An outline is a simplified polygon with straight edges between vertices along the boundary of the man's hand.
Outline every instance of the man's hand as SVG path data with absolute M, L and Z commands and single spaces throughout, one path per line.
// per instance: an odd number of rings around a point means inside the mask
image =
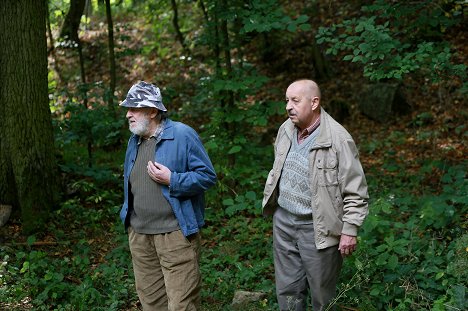
M 351 236 L 343 234 L 341 236 L 338 250 L 340 251 L 342 256 L 345 257 L 350 255 L 355 251 L 357 243 L 357 239 L 355 236 Z
M 170 183 L 171 171 L 165 166 L 156 162 L 153 162 L 149 161 L 148 163 L 147 170 L 148 168 L 148 173 L 151 179 L 156 182 L 165 185 L 170 185 Z

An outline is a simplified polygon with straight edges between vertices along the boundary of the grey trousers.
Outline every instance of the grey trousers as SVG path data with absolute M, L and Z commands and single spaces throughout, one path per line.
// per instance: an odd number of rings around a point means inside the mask
M 279 207 L 273 216 L 273 247 L 277 298 L 280 310 L 285 310 L 303 311 L 307 310 L 307 299 L 309 290 L 314 311 L 326 310 L 327 306 L 336 294 L 336 285 L 342 264 L 342 258 L 338 249 L 338 245 L 321 250 L 316 249 L 314 238 L 314 231 L 312 219 L 296 216 Z

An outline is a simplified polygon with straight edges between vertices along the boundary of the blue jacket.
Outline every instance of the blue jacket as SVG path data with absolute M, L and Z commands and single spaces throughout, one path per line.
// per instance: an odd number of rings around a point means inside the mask
M 162 193 L 171 205 L 182 232 L 186 236 L 198 232 L 204 224 L 204 192 L 216 183 L 216 175 L 212 164 L 197 133 L 190 127 L 182 123 L 166 119 L 165 126 L 161 139 L 156 147 L 154 161 L 166 166 L 171 170 L 170 186 L 162 185 Z M 139 136 L 133 134 L 129 140 L 124 165 L 124 202 L 119 215 L 127 230 L 134 201 L 130 190 L 129 177 L 137 156 Z

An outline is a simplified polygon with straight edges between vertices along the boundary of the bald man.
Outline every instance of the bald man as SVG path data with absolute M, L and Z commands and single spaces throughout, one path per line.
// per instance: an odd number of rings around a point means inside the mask
M 311 80 L 299 80 L 292 83 L 286 90 L 286 110 L 289 118 L 280 126 L 274 146 L 275 160 L 266 182 L 262 207 L 264 215 L 273 215 L 273 246 L 277 297 L 280 310 L 307 311 L 307 298 L 310 294 L 313 311 L 325 310 L 333 301 L 336 294 L 336 285 L 344 257 L 351 255 L 356 250 L 358 230 L 368 213 L 368 197 L 366 180 L 359 158 L 357 148 L 350 134 L 320 106 L 321 94 L 318 84 Z

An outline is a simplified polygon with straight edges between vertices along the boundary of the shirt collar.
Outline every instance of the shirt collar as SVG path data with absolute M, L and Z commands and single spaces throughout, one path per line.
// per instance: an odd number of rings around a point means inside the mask
M 298 127 L 297 129 L 299 134 L 299 138 L 300 137 L 308 136 L 318 128 L 320 124 L 320 116 L 315 122 L 308 127 L 301 131 Z
M 166 121 L 167 120 L 163 119 L 158 126 L 155 131 L 148 139 L 148 140 L 153 138 L 156 139 L 156 143 L 158 143 L 161 139 L 162 133 L 163 133 Z M 143 137 L 139 136 L 138 143 L 136 144 L 140 145 L 145 139 Z

